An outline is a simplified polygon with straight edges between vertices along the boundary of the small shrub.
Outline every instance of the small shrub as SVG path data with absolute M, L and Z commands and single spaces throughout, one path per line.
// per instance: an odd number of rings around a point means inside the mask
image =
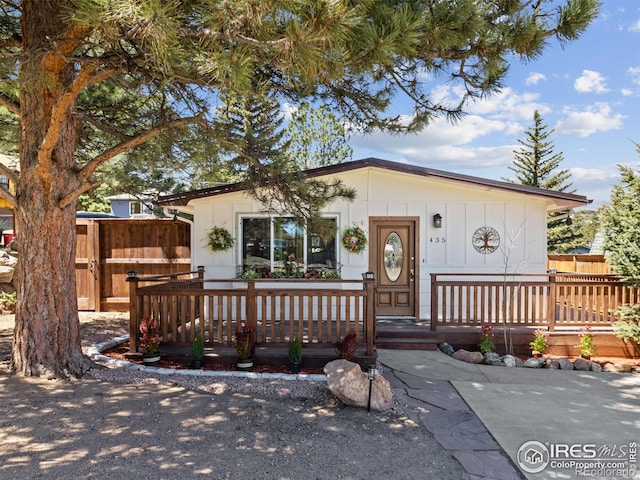
M 204 356 L 204 339 L 201 333 L 198 333 L 194 340 L 191 351 L 191 358 L 195 360 L 201 360 Z
M 16 303 L 17 301 L 16 292 L 8 293 L 10 292 L 0 292 L 0 308 L 3 312 L 14 313 L 16 312 Z
M 298 363 L 302 361 L 302 343 L 297 335 L 289 342 L 289 361 L 292 362 Z
M 345 336 L 343 340 L 337 343 L 337 347 L 338 354 L 340 359 L 352 360 L 355 355 L 357 347 L 357 336 L 356 332 L 352 330 Z
M 613 323 L 613 330 L 615 335 L 625 340 L 629 340 L 634 342 L 640 344 L 640 304 L 626 304 L 611 312 L 620 319 Z

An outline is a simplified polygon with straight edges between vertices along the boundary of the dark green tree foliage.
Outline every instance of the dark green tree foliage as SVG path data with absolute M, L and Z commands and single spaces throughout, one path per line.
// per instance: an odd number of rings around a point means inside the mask
M 550 37 L 562 42 L 576 39 L 598 14 L 598 0 L 513 0 L 505 1 L 379 0 L 355 1 L 277 0 L 196 0 L 174 1 L 142 0 L 0 0 L 0 103 L 19 123 L 20 173 L 0 167 L 0 173 L 17 183 L 17 195 L 1 189 L 0 194 L 15 207 L 21 255 L 16 274 L 18 298 L 11 367 L 22 374 L 55 377 L 81 376 L 90 365 L 81 349 L 75 291 L 75 214 L 79 195 L 97 188 L 96 170 L 112 159 L 157 140 L 156 149 L 171 158 L 182 159 L 180 133 L 199 127 L 213 146 L 220 145 L 211 126 L 221 97 L 253 95 L 256 86 L 282 101 L 323 103 L 363 130 L 416 131 L 440 114 L 454 120 L 460 116 L 467 101 L 501 89 L 510 58 L 531 59 L 541 54 Z M 334 193 L 330 186 L 311 183 L 289 191 L 279 175 L 267 181 L 267 186 L 282 186 L 284 195 L 301 194 L 300 205 Z M 440 103 L 429 95 L 433 84 L 425 79 L 435 77 L 464 87 L 465 96 L 451 103 Z M 404 97 L 414 106 L 410 120 L 389 108 L 393 98 Z M 246 167 L 249 174 L 256 165 L 254 158 Z M 264 174 L 246 177 L 267 180 Z
M 623 277 L 635 286 L 640 286 L 640 201 L 640 172 L 635 171 L 631 168 L 619 165 L 621 180 L 612 190 L 610 202 L 601 208 L 601 225 L 605 235 L 604 246 L 606 261 L 613 271 Z
M 514 151 L 514 165 L 509 167 L 516 175 L 517 183 L 524 185 L 547 189 L 561 192 L 574 193 L 576 190 L 569 190 L 572 184 L 567 182 L 570 178 L 570 172 L 566 169 L 560 169 L 560 165 L 564 159 L 563 152 L 554 153 L 555 146 L 550 137 L 554 131 L 544 124 L 540 113 L 536 110 L 534 114 L 534 125 L 525 131 L 525 139 L 517 139 L 521 146 L 518 150 Z M 547 228 L 547 248 L 549 253 L 562 253 L 583 242 L 579 231 L 567 224 L 566 215 L 569 212 L 549 213 Z M 561 219 L 554 219 L 560 216 L 564 217 Z

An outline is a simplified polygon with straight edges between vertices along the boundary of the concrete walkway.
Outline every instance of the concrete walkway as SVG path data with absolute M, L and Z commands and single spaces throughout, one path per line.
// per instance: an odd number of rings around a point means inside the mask
M 635 478 L 636 464 L 634 450 L 640 442 L 640 375 L 497 367 L 460 362 L 438 351 L 378 350 L 379 361 L 388 368 L 384 376 L 391 381 L 396 393 L 416 411 L 416 420 L 422 422 L 445 448 L 451 449 L 468 473 L 468 479 L 566 479 L 581 478 L 612 479 Z

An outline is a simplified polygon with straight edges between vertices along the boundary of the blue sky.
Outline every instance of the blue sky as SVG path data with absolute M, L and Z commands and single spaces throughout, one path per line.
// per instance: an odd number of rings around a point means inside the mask
M 562 47 L 554 39 L 540 57 L 526 64 L 516 60 L 512 63 L 502 91 L 486 99 L 467 105 L 465 119 L 453 125 L 442 119 L 435 121 L 418 134 L 398 136 L 379 133 L 367 136 L 353 135 L 349 143 L 354 150 L 353 159 L 375 157 L 491 179 L 516 178 L 508 167 L 513 165 L 513 152 L 521 146 L 516 140 L 525 138 L 525 131 L 533 126 L 533 112 L 538 109 L 545 125 L 556 130 L 548 139 L 554 142 L 556 153 L 562 152 L 565 158 L 560 167 L 569 170 L 576 193 L 586 196 L 594 202 L 589 208 L 595 208 L 609 200 L 611 187 L 619 181 L 618 163 L 640 169 L 640 158 L 633 142 L 640 143 L 640 0 L 603 0 L 599 16 L 579 39 Z M 432 91 L 443 97 L 456 97 L 456 88 L 434 84 Z M 393 106 L 402 112 L 403 104 Z

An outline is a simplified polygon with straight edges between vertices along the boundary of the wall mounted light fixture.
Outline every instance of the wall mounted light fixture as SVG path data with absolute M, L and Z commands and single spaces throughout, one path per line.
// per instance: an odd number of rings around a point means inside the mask
M 442 216 L 438 213 L 433 216 L 433 226 L 436 228 L 442 228 Z

